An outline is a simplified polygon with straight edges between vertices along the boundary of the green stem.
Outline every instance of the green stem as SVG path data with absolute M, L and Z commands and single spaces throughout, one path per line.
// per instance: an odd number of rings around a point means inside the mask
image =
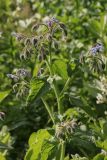
M 52 60 L 51 49 L 52 42 L 50 42 L 49 45 L 49 60 L 50 66 L 52 64 Z
M 63 112 L 61 103 L 58 90 L 54 82 L 53 83 L 53 89 L 57 100 L 58 108 L 58 113 L 61 114 L 63 113 L 61 112 Z
M 53 89 L 57 100 L 58 108 L 58 113 L 61 114 L 62 114 L 63 111 L 60 98 L 59 95 L 60 95 L 56 85 L 54 81 L 53 84 Z M 46 64 L 49 70 L 51 76 L 53 76 L 53 72 L 51 66 L 48 61 L 49 60 L 46 60 Z
M 63 140 L 61 143 L 61 153 L 60 160 L 64 160 L 65 154 L 65 142 Z
M 60 94 L 60 97 L 62 95 L 67 88 L 71 80 L 71 78 L 69 77 L 66 82 Z
M 53 82 L 53 88 L 57 101 L 58 109 L 58 113 L 61 114 L 63 113 L 61 112 L 63 112 L 60 98 L 58 89 L 57 88 L 57 84 L 56 86 L 55 82 Z M 50 41 L 49 46 L 49 62 L 47 58 L 46 63 L 46 64 L 49 70 L 51 76 L 53 76 L 52 63 L 52 57 L 51 53 L 52 47 L 52 41 Z
M 53 74 L 53 72 L 51 66 L 48 61 L 48 58 L 45 62 L 49 70 L 51 77 Z
M 51 119 L 54 124 L 55 124 L 53 115 L 51 111 L 49 106 L 43 97 L 41 97 L 42 101 L 43 102 L 45 107 L 48 112 Z

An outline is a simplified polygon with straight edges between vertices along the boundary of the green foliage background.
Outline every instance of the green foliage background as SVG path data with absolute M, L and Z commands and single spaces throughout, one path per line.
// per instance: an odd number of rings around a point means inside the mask
M 38 152 L 37 149 L 41 147 L 42 139 L 45 133 L 47 138 L 51 137 L 44 128 L 52 127 L 52 123 L 48 114 L 44 107 L 44 105 L 40 99 L 41 93 L 37 95 L 35 92 L 36 82 L 32 82 L 32 95 L 29 95 L 27 108 L 26 105 L 26 97 L 20 97 L 20 99 L 16 99 L 16 93 L 13 92 L 12 87 L 12 82 L 6 75 L 13 72 L 17 68 L 27 68 L 31 70 L 32 76 L 35 76 L 37 72 L 37 68 L 39 65 L 37 61 L 35 61 L 35 57 L 32 57 L 31 60 L 21 61 L 19 56 L 21 49 L 11 34 L 13 32 L 23 33 L 29 35 L 32 24 L 39 22 L 49 16 L 53 16 L 65 24 L 67 28 L 68 34 L 66 39 L 66 43 L 64 42 L 59 43 L 59 50 L 53 51 L 54 57 L 58 60 L 53 63 L 54 72 L 62 78 L 61 82 L 57 82 L 60 90 L 62 89 L 69 76 L 70 78 L 70 82 L 64 93 L 63 102 L 65 116 L 69 118 L 72 117 L 76 118 L 79 123 L 80 121 L 82 126 L 87 128 L 86 132 L 78 130 L 73 136 L 69 138 L 69 142 L 66 146 L 65 156 L 65 160 L 69 160 L 71 158 L 74 160 L 83 160 L 87 159 L 94 160 L 106 160 L 107 156 L 101 153 L 102 148 L 107 152 L 107 117 L 105 113 L 107 109 L 107 103 L 99 104 L 96 103 L 96 97 L 98 92 L 100 92 L 98 88 L 94 83 L 95 79 L 97 81 L 103 75 L 107 75 L 107 66 L 105 61 L 105 69 L 97 73 L 95 73 L 89 69 L 89 64 L 81 64 L 79 61 L 81 54 L 85 54 L 96 41 L 99 40 L 104 44 L 104 52 L 105 60 L 106 62 L 107 48 L 107 4 L 106 0 L 58 0 L 11 0 L 0 0 L 0 31 L 2 34 L 0 37 L 0 105 L 0 111 L 5 112 L 5 118 L 0 120 L 0 160 L 22 160 L 25 156 L 25 160 L 39 160 L 36 158 Z M 51 109 L 53 106 L 56 113 L 56 101 L 54 93 L 52 91 L 44 95 Z M 38 135 L 40 144 L 32 146 L 32 143 Z M 52 160 L 43 153 L 41 160 L 46 160 L 44 159 Z M 34 155 L 31 153 L 25 154 L 33 147 Z M 46 153 L 54 147 L 50 143 L 50 145 L 46 152 Z M 53 145 L 57 147 L 57 142 Z M 77 153 L 80 155 L 78 159 Z M 74 155 L 69 157 L 70 154 Z M 40 132 L 40 135 L 37 133 Z M 42 92 L 44 94 L 43 89 Z

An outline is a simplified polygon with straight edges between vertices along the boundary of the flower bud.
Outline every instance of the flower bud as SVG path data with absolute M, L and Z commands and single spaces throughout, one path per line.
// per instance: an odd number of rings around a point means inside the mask
M 43 68 L 40 68 L 37 74 L 38 77 L 42 75 L 40 74 L 43 74 L 44 70 Z
M 59 23 L 61 30 L 62 28 L 66 37 L 67 35 L 67 30 L 65 24 L 61 23 Z
M 7 77 L 13 79 L 16 83 L 19 79 L 19 77 L 15 75 L 11 74 L 7 74 Z
M 52 41 L 52 36 L 49 34 L 47 37 L 48 40 L 51 41 Z
M 52 17 L 51 20 L 52 21 L 56 23 L 60 22 L 54 17 Z
M 59 23 L 60 27 L 63 29 L 67 28 L 66 27 L 65 24 L 61 23 Z
M 32 38 L 32 44 L 36 47 L 37 46 L 37 42 L 38 42 L 37 38 Z
M 53 23 L 50 19 L 48 22 L 48 27 L 51 28 L 53 24 Z
M 23 68 L 22 69 L 18 69 L 16 72 L 16 75 L 19 77 L 25 77 L 30 76 L 30 72 Z
M 35 31 L 39 28 L 39 24 L 34 24 L 36 25 L 33 25 L 32 29 L 30 30 Z
M 31 43 L 31 42 L 30 38 L 26 38 L 24 42 L 25 45 L 30 45 Z
M 40 54 L 39 56 L 38 54 L 38 59 L 40 62 L 46 58 L 46 55 L 44 54 Z

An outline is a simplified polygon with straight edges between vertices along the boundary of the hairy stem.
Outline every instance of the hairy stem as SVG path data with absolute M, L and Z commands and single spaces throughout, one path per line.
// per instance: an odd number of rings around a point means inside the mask
M 51 111 L 49 106 L 43 97 L 40 99 L 42 99 L 42 103 L 43 102 L 46 109 L 47 110 L 50 117 L 53 123 L 55 124 L 53 115 Z
M 53 83 L 53 88 L 57 101 L 58 109 L 58 113 L 61 114 L 63 113 L 61 112 L 63 112 L 61 103 L 60 96 L 57 86 L 54 81 Z M 52 40 L 49 44 L 49 60 L 47 59 L 46 63 L 48 68 L 50 72 L 50 75 L 53 76 L 52 63 L 52 52 L 51 54 L 52 46 Z
M 49 62 L 50 66 L 52 63 L 52 59 L 51 50 L 52 42 L 50 42 L 49 45 Z
M 61 153 L 60 160 L 64 160 L 65 154 L 65 142 L 63 140 L 61 143 Z
M 58 113 L 61 114 L 62 114 L 63 111 L 61 103 L 59 91 L 58 92 L 57 85 L 54 83 L 56 82 L 53 82 L 53 86 L 52 86 L 57 100 L 58 109 Z M 51 67 L 51 63 L 50 65 L 47 59 L 46 61 L 46 64 L 49 70 L 51 76 L 53 76 L 53 72 Z
M 60 93 L 60 97 L 68 87 L 69 84 L 71 80 L 71 78 L 69 77 L 66 82 L 61 92 Z
M 58 90 L 54 82 L 53 83 L 53 89 L 57 100 L 58 108 L 58 113 L 61 114 L 62 114 L 63 110 L 62 109 L 61 100 L 60 99 Z

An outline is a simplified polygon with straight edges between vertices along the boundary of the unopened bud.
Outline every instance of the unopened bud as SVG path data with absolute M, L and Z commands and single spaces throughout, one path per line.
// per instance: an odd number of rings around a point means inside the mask
M 38 42 L 37 38 L 33 38 L 32 40 L 32 44 L 36 47 L 37 46 L 37 42 Z
M 64 32 L 67 37 L 67 30 L 65 24 L 61 23 L 59 23 L 61 30 L 62 28 Z
M 31 44 L 31 42 L 30 38 L 26 38 L 24 44 L 27 45 Z

